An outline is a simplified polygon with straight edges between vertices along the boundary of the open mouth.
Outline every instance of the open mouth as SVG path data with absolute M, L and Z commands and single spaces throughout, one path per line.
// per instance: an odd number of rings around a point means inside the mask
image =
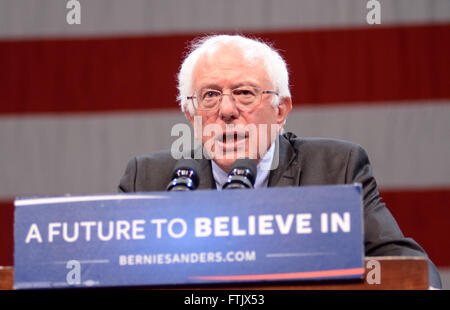
M 218 140 L 223 143 L 225 144 L 234 143 L 239 141 L 244 140 L 248 137 L 248 133 L 244 132 L 227 132 L 220 136 L 219 135 Z
M 251 132 L 247 130 L 228 130 L 230 131 L 225 131 L 214 136 L 215 143 L 212 146 L 211 151 L 214 152 L 215 159 L 233 159 L 241 157 L 248 157 L 251 149 L 249 145 L 250 141 L 251 141 L 250 136 Z

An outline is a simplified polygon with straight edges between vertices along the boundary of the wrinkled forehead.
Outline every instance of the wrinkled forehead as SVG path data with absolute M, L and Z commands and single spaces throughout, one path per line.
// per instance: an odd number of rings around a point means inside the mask
M 246 74 L 254 76 L 258 76 L 261 80 L 268 80 L 268 75 L 265 63 L 264 55 L 256 49 L 252 48 L 245 48 L 233 43 L 222 43 L 211 47 L 212 48 L 206 50 L 202 55 L 200 55 L 193 72 L 194 84 L 197 78 L 203 77 L 216 69 L 227 72 L 233 71 L 237 74 Z

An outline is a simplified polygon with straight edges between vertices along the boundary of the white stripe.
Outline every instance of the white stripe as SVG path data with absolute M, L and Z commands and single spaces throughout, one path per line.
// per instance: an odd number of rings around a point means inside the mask
M 172 126 L 180 122 L 187 123 L 185 116 L 178 110 L 164 112 L 103 113 L 80 115 L 66 115 L 6 116 L 0 117 L 0 198 L 10 199 L 15 196 L 47 196 L 80 195 L 104 193 L 117 193 L 117 186 L 129 159 L 134 156 L 169 148 L 178 137 L 171 137 Z M 286 129 L 302 137 L 330 137 L 353 141 L 363 146 L 368 152 L 378 184 L 383 188 L 409 188 L 444 187 L 450 186 L 450 166 L 448 162 L 450 155 L 450 100 L 427 102 L 361 105 L 295 108 L 289 116 Z
M 14 202 L 15 206 L 25 206 L 43 204 L 54 204 L 67 203 L 78 202 L 97 201 L 120 200 L 150 199 L 165 199 L 169 197 L 158 195 L 109 195 L 107 196 L 89 196 L 67 197 L 59 197 L 43 198 L 23 199 L 19 199 Z
M 169 149 L 175 138 L 170 136 L 172 125 L 188 122 L 185 116 L 179 111 L 163 112 L 147 112 L 60 115 L 0 116 L 0 197 L 29 196 L 48 196 L 79 195 L 105 193 L 116 193 L 120 178 L 124 173 L 127 162 L 134 156 L 164 149 Z
M 81 25 L 68 25 L 66 19 L 68 0 L 1 0 L 0 5 L 0 38 L 26 38 L 62 36 L 67 37 L 92 36 L 104 36 L 181 33 L 221 31 L 274 31 L 296 29 L 318 28 L 355 27 L 367 26 L 366 17 L 368 12 L 366 0 L 263 0 L 215 0 L 211 1 L 197 0 L 78 0 L 81 4 Z M 450 22 L 450 0 L 380 0 L 381 6 L 381 25 L 444 22 Z
M 450 186 L 450 166 L 448 162 L 450 155 L 450 101 L 435 102 L 406 102 L 402 104 L 382 104 L 364 105 L 334 106 L 319 108 L 297 108 L 288 116 L 287 129 L 303 137 L 327 137 L 347 140 L 360 144 L 368 153 L 377 182 L 380 187 L 389 189 L 404 188 L 421 188 L 444 187 Z

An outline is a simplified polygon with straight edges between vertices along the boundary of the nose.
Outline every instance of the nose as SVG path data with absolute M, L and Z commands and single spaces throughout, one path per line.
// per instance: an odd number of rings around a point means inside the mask
M 219 115 L 221 119 L 225 122 L 229 122 L 239 117 L 239 112 L 233 99 L 231 94 L 223 94 L 221 100 L 219 104 Z

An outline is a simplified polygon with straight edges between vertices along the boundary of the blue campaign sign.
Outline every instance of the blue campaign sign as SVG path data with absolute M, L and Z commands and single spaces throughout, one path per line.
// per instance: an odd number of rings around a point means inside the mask
M 271 281 L 337 279 L 362 278 L 364 273 L 361 187 L 356 185 L 292 187 L 226 191 L 202 190 L 191 192 L 164 192 L 21 199 L 15 201 L 15 258 L 14 288 L 25 288 L 133 286 Z

